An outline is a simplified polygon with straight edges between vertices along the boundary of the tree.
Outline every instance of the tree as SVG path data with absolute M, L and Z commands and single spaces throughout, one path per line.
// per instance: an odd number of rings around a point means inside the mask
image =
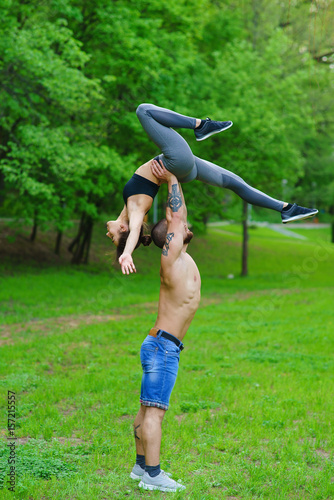
M 58 231 L 56 251 L 59 251 L 60 233 L 69 226 L 71 218 L 76 211 L 83 213 L 82 217 L 89 218 L 91 227 L 98 214 L 98 207 L 103 205 L 104 199 L 115 191 L 121 178 L 119 156 L 112 150 L 101 145 L 100 131 L 94 119 L 95 110 L 99 102 L 103 102 L 103 94 L 98 81 L 85 75 L 84 68 L 90 56 L 81 50 L 81 43 L 75 40 L 64 19 L 46 20 L 36 8 L 38 3 L 27 5 L 16 2 L 4 12 L 0 45 L 1 62 L 0 105 L 1 154 L 0 167 L 8 192 L 16 195 L 13 212 L 27 220 L 33 218 L 33 228 L 31 239 L 35 239 L 38 225 L 45 227 L 54 223 Z M 113 166 L 113 182 L 107 172 Z M 86 251 L 85 261 L 89 257 Z M 77 256 L 75 262 L 81 261 Z
M 320 134 L 328 135 L 321 152 L 325 160 L 329 155 L 331 131 L 320 118 L 322 113 L 330 120 L 331 101 L 324 91 L 332 86 L 328 80 L 331 42 L 327 42 L 329 31 L 322 14 L 327 4 L 318 1 L 315 12 L 309 2 L 285 3 L 262 0 L 247 3 L 229 0 L 223 3 L 210 0 L 120 0 L 116 1 L 56 0 L 40 4 L 37 0 L 27 3 L 15 0 L 5 5 L 2 14 L 0 45 L 0 130 L 1 134 L 0 165 L 0 192 L 12 206 L 10 210 L 35 220 L 33 238 L 39 225 L 55 224 L 58 232 L 56 250 L 59 251 L 61 235 L 75 215 L 81 220 L 77 235 L 70 247 L 73 252 L 73 262 L 87 261 L 92 225 L 101 212 L 114 212 L 122 208 L 121 186 L 140 164 L 159 153 L 143 131 L 134 111 L 140 102 L 152 102 L 192 116 L 234 120 L 234 129 L 202 144 L 196 143 L 190 130 L 182 132 L 197 156 L 206 158 L 242 176 L 246 181 L 276 197 L 280 196 L 282 179 L 288 179 L 290 185 L 303 186 L 303 176 L 309 162 L 317 150 L 316 144 Z M 224 213 L 224 195 L 220 189 L 193 182 L 184 186 L 190 221 L 203 231 L 210 214 Z M 312 38 L 312 22 L 321 19 L 324 23 L 322 31 Z M 319 86 L 314 71 L 317 66 L 323 67 Z M 247 252 L 247 223 L 244 222 L 244 251 Z

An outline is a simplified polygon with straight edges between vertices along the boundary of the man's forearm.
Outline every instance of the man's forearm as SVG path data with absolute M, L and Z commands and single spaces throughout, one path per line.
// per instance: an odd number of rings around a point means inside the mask
M 166 215 L 169 211 L 169 217 L 172 217 L 176 215 L 181 216 L 186 219 L 186 208 L 181 187 L 176 177 L 175 176 L 171 176 L 168 181 L 168 191 L 167 206 Z

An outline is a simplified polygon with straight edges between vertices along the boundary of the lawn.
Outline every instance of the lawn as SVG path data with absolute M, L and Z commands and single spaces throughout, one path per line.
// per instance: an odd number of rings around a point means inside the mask
M 169 494 L 142 492 L 129 476 L 135 457 L 132 423 L 138 409 L 141 373 L 139 350 L 142 341 L 155 320 L 159 290 L 159 250 L 152 247 L 136 250 L 137 275 L 124 276 L 109 264 L 108 241 L 97 241 L 101 258 L 89 266 L 73 268 L 66 264 L 3 265 L 1 280 L 0 343 L 1 347 L 0 374 L 1 399 L 6 410 L 8 390 L 15 392 L 16 482 L 15 495 L 8 490 L 8 446 L 7 411 L 1 413 L 0 471 L 4 482 L 2 499 L 116 499 L 157 498 L 212 499 L 327 500 L 334 498 L 333 414 L 334 364 L 333 347 L 334 247 L 325 236 L 324 230 L 298 230 L 307 240 L 290 239 L 267 228 L 255 228 L 250 231 L 249 278 L 240 278 L 240 226 L 211 227 L 206 237 L 193 239 L 189 251 L 198 264 L 202 278 L 202 296 L 201 305 L 184 340 L 185 348 L 181 355 L 179 374 L 163 424 L 161 466 L 188 487 L 184 492 Z

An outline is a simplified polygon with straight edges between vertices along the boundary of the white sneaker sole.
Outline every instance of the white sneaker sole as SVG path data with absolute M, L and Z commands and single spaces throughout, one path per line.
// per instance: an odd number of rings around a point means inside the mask
M 318 210 L 316 210 L 308 214 L 300 214 L 290 218 L 287 220 L 282 221 L 283 225 L 284 224 L 299 220 L 304 220 L 312 217 L 318 213 Z
M 200 138 L 197 138 L 196 136 L 196 140 L 200 142 L 215 134 L 219 133 L 228 129 L 233 126 L 233 122 L 231 122 L 231 124 L 227 127 L 220 129 L 222 130 L 217 130 L 210 132 L 204 136 Z
M 175 492 L 183 490 L 186 488 L 185 486 L 181 485 L 178 487 L 173 488 L 147 484 L 142 481 L 140 481 L 139 486 L 141 488 L 152 491 L 154 490 L 158 490 L 164 492 Z

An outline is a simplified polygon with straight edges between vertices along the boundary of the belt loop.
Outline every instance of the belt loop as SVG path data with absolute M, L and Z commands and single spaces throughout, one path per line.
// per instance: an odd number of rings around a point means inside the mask
M 156 338 L 160 339 L 161 338 L 162 330 L 160 329 L 158 329 L 156 334 Z

